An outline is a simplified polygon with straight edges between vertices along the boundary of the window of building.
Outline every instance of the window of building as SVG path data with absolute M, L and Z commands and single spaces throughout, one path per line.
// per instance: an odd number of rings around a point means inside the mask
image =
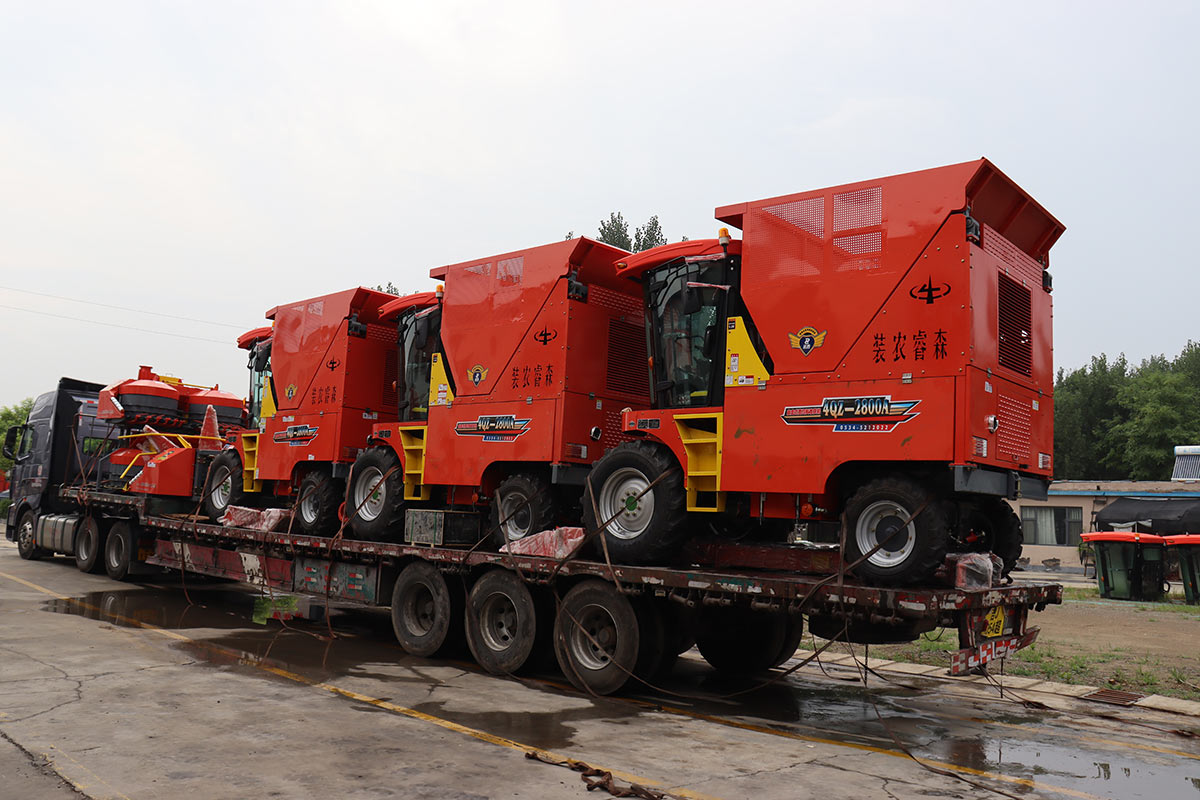
M 1082 507 L 1033 507 L 1025 506 L 1020 510 L 1025 542 L 1029 544 L 1044 545 L 1063 545 L 1078 546 L 1082 530 Z

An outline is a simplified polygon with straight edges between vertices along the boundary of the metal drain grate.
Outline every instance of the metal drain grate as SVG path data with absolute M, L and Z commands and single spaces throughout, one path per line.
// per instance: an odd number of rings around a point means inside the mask
M 1109 689 L 1100 689 L 1081 696 L 1081 698 L 1115 705 L 1128 706 L 1147 696 L 1146 694 Z

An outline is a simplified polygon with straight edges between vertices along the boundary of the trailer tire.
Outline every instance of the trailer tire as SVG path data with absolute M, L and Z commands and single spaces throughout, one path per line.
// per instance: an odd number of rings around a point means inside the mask
M 408 654 L 424 658 L 452 648 L 462 638 L 464 598 L 461 589 L 451 588 L 440 570 L 425 561 L 413 561 L 402 570 L 396 580 L 392 595 L 391 616 L 394 633 L 401 646 Z
M 670 452 L 650 442 L 636 441 L 623 443 L 608 451 L 593 467 L 583 498 L 583 519 L 588 530 L 597 530 L 602 524 L 615 516 L 602 534 L 610 556 L 615 562 L 627 564 L 659 564 L 667 562 L 676 553 L 686 534 L 686 496 L 682 471 Z M 664 477 L 649 492 L 644 489 L 665 473 Z
M 215 522 L 219 522 L 220 518 L 230 506 L 240 505 L 244 503 L 243 469 L 241 459 L 236 450 L 230 448 L 223 451 L 214 458 L 210 466 L 204 490 L 203 508 L 206 515 Z
M 799 640 L 796 636 L 796 625 L 791 620 L 791 615 L 774 612 L 756 611 L 740 606 L 706 607 L 701 612 L 696 634 L 697 644 L 701 654 L 712 667 L 722 674 L 743 675 L 758 673 L 776 666 L 794 653 Z M 791 641 L 795 642 L 790 652 L 782 655 Z
M 635 676 L 648 684 L 670 670 L 677 658 L 677 654 L 669 652 L 672 644 L 669 637 L 663 608 L 651 598 L 642 597 L 634 599 L 633 606 L 637 618 L 639 633 L 638 657 L 633 671 Z
M 943 562 L 947 551 L 949 527 L 944 505 L 913 480 L 897 477 L 874 479 L 860 487 L 846 504 L 846 564 L 853 563 L 872 550 L 881 539 L 898 549 L 881 548 L 853 570 L 863 580 L 880 585 L 914 584 L 928 579 Z M 919 510 L 903 529 L 899 525 Z
M 352 515 L 350 525 L 356 539 L 371 541 L 386 541 L 402 533 L 402 526 L 398 525 L 403 519 L 404 502 L 404 481 L 399 459 L 394 451 L 386 447 L 372 447 L 358 456 L 353 468 L 346 513 Z
M 297 498 L 296 518 L 300 528 L 305 534 L 313 536 L 332 536 L 340 526 L 338 512 L 345 495 L 344 482 L 333 477 L 323 469 L 315 469 L 309 471 L 301 481 Z
M 100 570 L 104 562 L 105 528 L 95 516 L 89 515 L 81 519 L 76 535 L 74 548 L 76 565 L 81 572 L 92 574 Z
M 1016 565 L 1023 551 L 1023 528 L 1019 517 L 1009 504 L 999 498 L 988 497 L 975 499 L 970 502 L 971 511 L 966 521 L 971 525 L 980 524 L 985 534 L 983 538 L 983 552 L 991 552 L 1000 557 L 1003 563 L 1001 576 L 1007 576 Z
M 20 516 L 17 526 L 16 538 L 19 556 L 26 560 L 37 560 L 48 554 L 46 550 L 37 545 L 36 538 L 37 516 L 32 510 L 27 510 Z
M 556 510 L 551 487 L 545 479 L 535 474 L 527 473 L 516 473 L 505 478 L 499 485 L 490 505 L 490 525 L 492 539 L 498 547 L 553 527 L 556 521 Z
M 466 602 L 465 627 L 468 646 L 477 663 L 487 671 L 494 674 L 510 674 L 524 666 L 535 646 L 539 621 L 535 602 L 528 586 L 520 580 L 516 574 L 505 569 L 499 568 L 485 573 L 472 587 Z
M 637 614 L 628 598 L 608 582 L 589 578 L 574 586 L 564 597 L 555 622 L 555 651 L 560 668 L 569 681 L 579 689 L 597 695 L 611 694 L 624 686 L 637 667 L 641 636 Z
M 136 556 L 137 540 L 135 524 L 125 520 L 114 523 L 110 529 L 106 538 L 104 550 L 104 562 L 105 570 L 109 577 L 118 581 L 124 581 L 129 578 Z

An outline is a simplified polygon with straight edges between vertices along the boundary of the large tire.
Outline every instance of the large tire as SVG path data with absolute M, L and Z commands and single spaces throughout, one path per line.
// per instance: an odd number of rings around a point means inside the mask
M 36 544 L 36 530 L 37 518 L 35 513 L 31 510 L 26 510 L 21 516 L 18 522 L 16 539 L 18 548 L 18 553 L 21 558 L 27 560 L 38 560 L 48 552 Z
M 528 587 L 513 573 L 505 569 L 493 569 L 476 581 L 469 594 L 465 617 L 465 627 L 468 646 L 477 663 L 487 671 L 494 674 L 510 674 L 524 666 L 535 646 L 539 621 L 535 601 Z
M 593 467 L 583 499 L 583 517 L 588 530 L 595 530 L 611 519 L 603 534 L 609 554 L 615 562 L 629 564 L 660 564 L 668 562 L 680 547 L 686 533 L 686 495 L 682 470 L 668 451 L 650 442 L 635 441 L 621 444 L 606 453 Z M 665 477 L 646 493 L 646 487 L 665 473 Z
M 342 480 L 334 478 L 322 469 L 315 469 L 308 472 L 301 481 L 297 498 L 296 520 L 301 530 L 306 534 L 312 536 L 330 536 L 336 533 L 340 522 L 338 512 L 345 495 L 345 486 Z
M 425 561 L 414 561 L 407 565 L 397 577 L 392 595 L 391 614 L 393 629 L 400 645 L 409 654 L 420 657 L 428 657 L 453 648 L 460 643 L 464 633 L 463 626 L 464 597 L 460 586 L 451 587 L 440 570 Z
M 137 542 L 137 524 L 122 520 L 114 523 L 110 529 L 106 538 L 104 552 L 104 562 L 105 570 L 109 577 L 118 581 L 124 581 L 128 579 L 131 573 L 133 564 L 136 560 Z
M 403 533 L 404 495 L 404 482 L 399 458 L 392 449 L 384 447 L 373 447 L 360 454 L 353 467 L 351 482 L 346 511 L 351 517 L 350 525 L 356 539 L 372 541 L 384 541 L 401 538 Z
M 794 622 L 789 614 L 753 610 L 738 606 L 707 608 L 702 609 L 696 633 L 698 649 L 707 662 L 718 672 L 735 675 L 755 674 L 777 666 L 792 655 L 799 643 L 798 628 L 802 630 L 802 623 Z
M 89 514 L 80 521 L 76 535 L 74 549 L 77 569 L 85 573 L 95 573 L 100 570 L 104 562 L 103 556 L 107 525 L 100 519 Z
M 551 488 L 548 482 L 539 475 L 527 473 L 517 473 L 507 477 L 500 484 L 490 506 L 490 526 L 492 538 L 497 547 L 553 527 L 556 521 L 557 514 Z
M 213 459 L 209 468 L 203 496 L 203 506 L 205 514 L 216 523 L 230 506 L 240 505 L 244 503 L 243 469 L 240 457 L 235 449 L 230 448 L 223 451 Z
M 641 638 L 638 616 L 628 598 L 606 581 L 590 579 L 577 584 L 564 597 L 555 622 L 555 650 L 560 668 L 569 681 L 579 689 L 598 695 L 611 694 L 624 686 L 637 667 Z
M 847 528 L 845 557 L 848 564 L 855 562 L 882 541 L 887 543 L 855 568 L 855 573 L 866 581 L 881 585 L 915 584 L 927 580 L 944 561 L 948 545 L 948 526 L 944 505 L 918 484 L 906 478 L 890 477 L 873 480 L 859 488 L 846 505 L 845 514 Z M 908 525 L 900 527 L 905 520 L 909 520 Z
M 1016 565 L 1023 548 L 1023 529 L 1020 519 L 1010 505 L 999 497 L 978 497 L 967 501 L 960 525 L 973 540 L 963 544 L 969 551 L 990 552 L 1000 557 L 1003 563 L 1002 576 L 1007 576 Z

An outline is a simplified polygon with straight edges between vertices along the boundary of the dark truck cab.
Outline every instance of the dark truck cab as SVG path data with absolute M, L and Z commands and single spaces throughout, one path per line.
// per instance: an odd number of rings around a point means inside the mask
M 6 538 L 16 542 L 23 558 L 37 557 L 47 551 L 74 555 L 77 517 L 69 524 L 60 518 L 56 491 L 59 487 L 96 478 L 112 469 L 104 456 L 116 446 L 118 432 L 109 424 L 95 417 L 101 385 L 65 377 L 60 379 L 57 389 L 36 398 L 25 423 L 8 429 L 3 448 L 3 453 L 14 461 L 10 474 L 12 503 L 7 514 Z

